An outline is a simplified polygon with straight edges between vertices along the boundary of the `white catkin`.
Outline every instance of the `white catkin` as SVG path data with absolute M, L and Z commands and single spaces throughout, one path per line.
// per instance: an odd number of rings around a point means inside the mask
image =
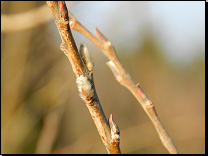
M 82 74 L 81 76 L 76 79 L 76 83 L 77 83 L 78 90 L 82 99 L 84 100 L 84 99 L 88 100 L 89 99 L 93 96 L 93 90 L 91 88 L 91 84 L 88 78 L 83 76 Z

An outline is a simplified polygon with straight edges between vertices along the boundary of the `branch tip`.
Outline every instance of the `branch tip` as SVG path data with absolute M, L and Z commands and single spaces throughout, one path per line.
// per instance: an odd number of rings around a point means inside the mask
M 138 82 L 136 86 L 137 88 L 141 86 L 140 85 Z

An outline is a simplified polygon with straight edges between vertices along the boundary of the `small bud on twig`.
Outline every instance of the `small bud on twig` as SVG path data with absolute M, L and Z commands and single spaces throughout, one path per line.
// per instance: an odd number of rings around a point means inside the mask
M 121 141 L 120 140 L 119 138 L 120 136 L 120 131 L 118 126 L 114 120 L 113 119 L 113 115 L 112 113 L 109 117 L 109 124 L 111 132 L 111 137 L 112 141 L 117 142 Z
M 90 55 L 90 53 L 86 45 L 85 44 L 81 44 L 80 47 L 80 54 L 89 72 L 91 72 L 93 69 L 94 64 Z
M 96 34 L 100 40 L 107 42 L 109 41 L 96 27 L 95 30 Z

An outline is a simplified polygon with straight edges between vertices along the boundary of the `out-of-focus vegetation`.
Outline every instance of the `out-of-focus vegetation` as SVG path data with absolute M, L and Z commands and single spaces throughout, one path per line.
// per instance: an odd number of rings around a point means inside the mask
M 61 40 L 57 42 L 48 25 L 52 25 L 55 21 L 52 21 L 48 24 L 42 25 L 34 29 L 13 33 L 1 33 L 1 144 L 2 154 L 50 152 L 59 153 L 107 153 L 85 104 L 79 97 L 75 82 L 75 77 L 70 64 L 66 56 L 61 52 L 59 48 Z M 135 52 L 131 52 L 128 56 L 119 51 L 118 55 L 123 65 L 129 73 L 135 82 L 139 82 L 144 91 L 149 95 L 155 105 L 159 116 L 170 135 L 174 141 L 180 153 L 205 153 L 205 60 L 204 55 L 196 57 L 190 64 L 186 65 L 181 62 L 175 63 L 171 63 L 158 43 L 156 38 L 152 36 L 151 29 L 141 32 L 143 42 Z M 105 113 L 107 117 L 112 113 L 116 122 L 119 126 L 121 133 L 121 153 L 168 153 L 161 143 L 154 127 L 146 114 L 131 93 L 117 82 L 106 64 L 107 58 L 91 42 L 90 49 L 95 66 L 94 69 L 94 76 L 96 89 Z M 2 13 L 17 13 L 22 8 L 30 9 L 46 3 L 40 2 L 5 2 Z M 128 52 L 124 45 L 117 45 L 121 51 Z

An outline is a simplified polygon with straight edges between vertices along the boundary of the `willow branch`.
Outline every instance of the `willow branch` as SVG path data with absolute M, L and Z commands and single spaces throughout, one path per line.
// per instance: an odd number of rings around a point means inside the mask
M 69 11 L 70 23 L 71 28 L 79 32 L 85 36 L 92 42 L 107 56 L 110 61 L 106 64 L 109 66 L 118 82 L 129 90 L 135 97 L 149 117 L 154 125 L 165 148 L 171 153 L 178 153 L 178 151 L 173 141 L 166 130 L 158 116 L 156 112 L 155 105 L 154 107 L 153 103 L 146 93 L 142 90 L 139 84 L 136 85 L 119 60 L 116 54 L 115 49 L 109 40 L 96 28 L 95 30 L 98 38 L 97 38 L 84 27 Z
M 65 54 L 68 58 L 72 66 L 73 71 L 77 77 L 76 81 L 78 89 L 80 96 L 87 106 L 92 117 L 103 142 L 109 154 L 110 153 L 115 153 L 120 154 L 119 142 L 120 144 L 119 135 L 119 129 L 112 117 L 111 114 L 109 118 L 109 123 L 107 120 L 96 92 L 93 77 L 93 63 L 91 59 L 90 54 L 85 44 L 80 46 L 80 52 L 78 52 L 69 24 L 68 10 L 64 1 L 47 1 L 47 3 L 50 8 L 53 15 L 61 37 L 62 41 L 60 48 Z

